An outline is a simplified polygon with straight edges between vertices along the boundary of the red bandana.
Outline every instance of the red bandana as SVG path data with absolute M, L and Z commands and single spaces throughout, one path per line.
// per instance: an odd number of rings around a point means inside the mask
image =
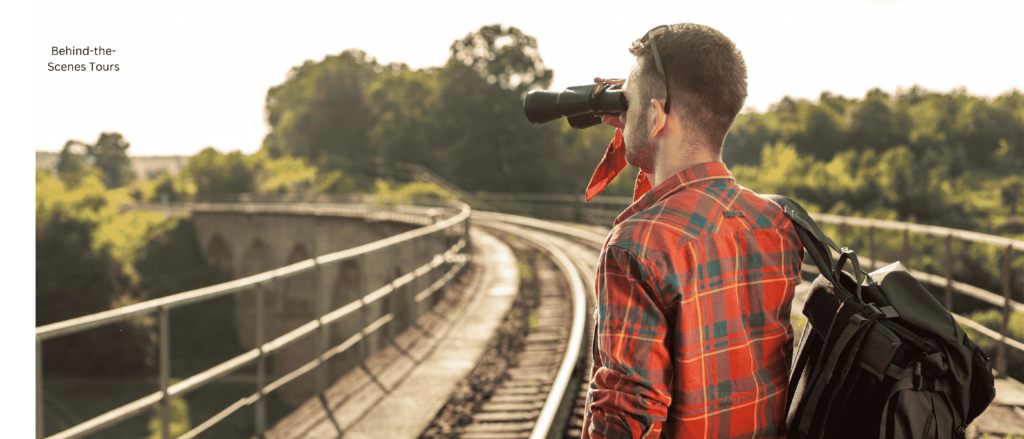
M 596 169 L 586 191 L 586 202 L 590 200 L 602 192 L 626 166 L 625 153 L 625 147 L 621 129 L 616 128 L 614 135 L 602 160 Z M 642 169 L 637 176 L 634 191 L 634 202 L 651 189 L 651 185 Z

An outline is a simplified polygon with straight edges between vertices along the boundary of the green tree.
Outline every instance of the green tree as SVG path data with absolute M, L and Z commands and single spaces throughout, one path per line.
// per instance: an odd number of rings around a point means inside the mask
M 58 174 L 63 182 L 70 187 L 78 186 L 87 176 L 92 175 L 102 178 L 102 173 L 88 162 L 94 159 L 87 155 L 86 145 L 82 142 L 74 140 L 69 140 L 65 144 L 60 153 L 56 167 Z
M 559 129 L 557 125 L 538 126 L 529 124 L 522 112 L 522 98 L 528 90 L 548 87 L 552 72 L 545 68 L 536 46 L 536 40 L 513 27 L 505 28 L 498 24 L 484 27 L 451 44 L 449 62 L 438 72 L 440 93 L 434 126 L 438 128 L 437 138 L 446 139 L 444 146 L 447 165 L 442 175 L 462 187 L 472 191 L 563 192 L 567 188 L 558 186 L 556 177 L 560 172 L 557 157 L 560 152 L 554 143 Z
M 110 133 L 102 133 L 94 144 L 86 145 L 89 155 L 94 158 L 94 165 L 104 172 L 106 187 L 111 188 L 121 187 L 135 179 L 127 152 L 130 145 L 120 133 L 112 132 Z
M 438 75 L 436 69 L 425 69 L 412 71 L 403 65 L 396 71 L 388 69 L 379 74 L 366 90 L 367 101 L 376 122 L 369 132 L 369 141 L 378 156 L 388 163 L 399 161 L 420 164 L 439 173 L 445 168 L 446 150 L 445 139 L 440 135 L 436 125 L 440 93 Z
M 893 128 L 893 119 L 888 94 L 877 88 L 869 91 L 864 101 L 855 106 L 852 112 L 849 130 L 849 146 L 857 150 L 870 149 L 877 151 L 883 151 L 889 147 L 901 142 Z
M 253 192 L 255 188 L 255 180 L 253 168 L 247 163 L 243 154 L 237 150 L 224 155 L 212 147 L 207 147 L 198 154 L 190 159 L 185 169 L 185 173 L 194 181 L 198 194 L 232 194 Z
M 36 325 L 40 326 L 111 309 L 128 288 L 129 280 L 106 248 L 94 249 L 93 240 L 96 225 L 57 213 L 49 217 L 42 226 L 36 230 Z M 90 331 L 64 336 L 45 342 L 43 346 L 44 372 L 68 375 L 134 375 L 148 372 L 153 362 L 153 335 L 145 325 L 138 321 L 127 321 L 104 326 Z
M 364 91 L 377 74 L 376 69 L 384 69 L 363 51 L 351 49 L 336 55 L 332 55 L 319 62 L 308 61 L 292 69 L 284 83 L 269 89 L 266 100 L 266 109 L 271 130 L 264 140 L 263 147 L 274 158 L 286 155 L 305 157 L 321 171 L 340 169 L 366 187 L 376 176 L 372 158 L 377 154 L 368 143 L 369 131 L 376 121 L 364 97 Z
M 515 27 L 503 27 L 500 23 L 481 27 L 478 31 L 469 34 L 461 40 L 456 40 L 450 47 L 451 56 L 447 65 L 460 64 L 466 65 L 486 79 L 488 83 L 496 84 L 503 89 L 513 90 L 525 96 L 525 92 L 532 89 L 549 89 L 553 76 L 553 70 L 545 68 L 539 52 L 537 41 L 534 37 L 527 35 Z

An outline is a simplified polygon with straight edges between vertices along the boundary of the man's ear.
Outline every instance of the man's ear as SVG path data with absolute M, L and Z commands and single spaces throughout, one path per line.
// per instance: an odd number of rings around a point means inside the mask
M 651 121 L 650 125 L 652 128 L 650 135 L 652 137 L 656 137 L 664 129 L 667 122 L 667 115 L 661 102 L 657 99 L 651 99 L 651 105 L 652 107 L 650 113 L 654 119 Z

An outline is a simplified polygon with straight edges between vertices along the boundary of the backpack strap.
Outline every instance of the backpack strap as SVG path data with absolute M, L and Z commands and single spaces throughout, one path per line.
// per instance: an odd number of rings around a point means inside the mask
M 774 203 L 780 207 L 788 218 L 794 223 L 798 235 L 804 247 L 805 251 L 812 259 L 822 275 L 834 284 L 838 284 L 838 280 L 834 273 L 835 262 L 829 249 L 830 247 L 838 252 L 839 248 L 832 239 L 825 235 L 806 211 L 799 204 L 785 196 L 768 194 L 761 197 Z
M 783 209 L 784 214 L 794 223 L 797 233 L 800 238 L 806 253 L 812 259 L 822 275 L 834 285 L 839 286 L 839 273 L 842 268 L 842 263 L 849 259 L 854 265 L 854 275 L 858 284 L 856 295 L 860 298 L 860 286 L 862 279 L 869 279 L 866 272 L 860 269 L 859 262 L 854 252 L 844 248 L 840 248 L 831 238 L 824 234 L 816 223 L 805 210 L 796 202 L 786 196 L 770 194 L 764 194 L 759 196 L 776 204 Z M 834 260 L 830 249 L 834 250 L 841 255 L 839 262 Z
M 782 207 L 786 216 L 809 232 L 815 238 L 840 253 L 840 247 L 830 238 L 824 234 L 806 210 L 795 201 L 783 195 L 769 194 L 765 194 L 760 196 L 775 203 Z

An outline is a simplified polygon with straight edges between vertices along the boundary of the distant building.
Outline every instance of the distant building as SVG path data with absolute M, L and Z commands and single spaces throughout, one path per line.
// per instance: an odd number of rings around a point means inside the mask
M 173 175 L 179 175 L 188 162 L 191 156 L 130 156 L 131 162 L 131 167 L 138 179 L 147 179 L 157 174 L 161 171 L 165 171 Z M 49 169 L 52 173 L 56 173 L 56 169 L 59 158 L 59 152 L 40 151 L 36 151 L 36 169 Z

